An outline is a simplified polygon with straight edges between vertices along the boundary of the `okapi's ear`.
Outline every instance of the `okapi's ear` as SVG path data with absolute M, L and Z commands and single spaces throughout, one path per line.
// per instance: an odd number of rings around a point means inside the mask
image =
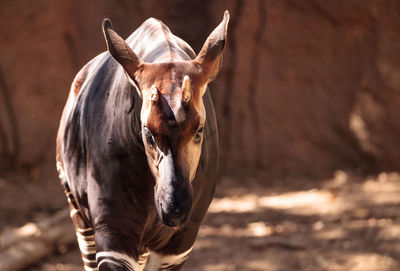
M 125 40 L 118 35 L 112 28 L 111 22 L 108 18 L 104 18 L 102 25 L 103 33 L 105 38 L 108 50 L 115 60 L 120 63 L 131 78 L 131 79 L 135 80 L 135 73 L 140 68 L 141 62 L 139 58 L 125 41 Z
M 209 36 L 203 46 L 201 50 L 195 60 L 202 66 L 206 73 L 208 77 L 208 83 L 215 79 L 220 69 L 222 62 L 222 55 L 226 40 L 227 36 L 227 30 L 229 19 L 229 12 L 226 10 L 222 21 Z

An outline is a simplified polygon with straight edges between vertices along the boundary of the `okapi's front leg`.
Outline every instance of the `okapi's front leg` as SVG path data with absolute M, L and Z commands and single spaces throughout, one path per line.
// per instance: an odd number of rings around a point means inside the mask
M 146 271 L 181 271 L 186 261 L 187 260 L 192 249 L 192 247 L 187 250 L 181 253 L 167 255 L 167 254 L 153 252 L 151 253 L 149 262 L 147 266 L 146 267 Z
M 101 266 L 98 270 L 102 271 L 105 270 L 114 270 L 123 271 L 127 270 L 132 271 L 143 271 L 144 267 L 146 264 L 149 254 L 149 252 L 146 252 L 139 256 L 138 261 L 135 261 L 133 257 L 129 257 L 127 254 L 119 252 L 103 251 L 105 252 L 98 252 L 96 257 L 98 262 Z
M 96 255 L 98 266 L 98 270 L 101 271 L 137 271 L 141 270 L 137 261 L 136 262 L 133 258 L 122 252 L 110 251 L 101 251 L 96 254 Z
M 138 259 L 137 250 L 131 247 L 139 244 L 135 240 L 134 236 L 127 236 L 123 230 L 101 222 L 94 225 L 94 236 L 96 244 L 96 253 L 95 257 L 97 264 L 98 271 L 137 271 L 141 270 Z
M 122 210 L 129 210 L 130 215 L 124 214 L 115 202 L 106 201 L 107 204 L 101 203 L 97 203 L 91 210 L 96 248 L 96 256 L 97 266 L 99 271 L 139 271 L 143 270 L 143 263 L 139 260 L 140 254 L 139 250 L 144 218 L 140 215 L 140 211 L 135 212 L 131 206 Z M 138 222 L 137 218 L 141 219 Z
M 62 184 L 64 188 L 64 192 L 67 198 L 68 203 L 70 212 L 70 216 L 72 220 L 78 243 L 85 271 L 98 271 L 95 257 L 96 253 L 94 234 L 93 230 L 89 223 L 84 217 L 73 194 L 72 193 L 68 183 L 64 168 L 61 162 L 57 162 L 57 169 L 59 173 L 59 177 Z
M 173 235 L 166 246 L 159 250 L 153 251 L 151 253 L 148 265 L 146 267 L 146 271 L 181 271 L 191 252 L 198 233 L 199 227 L 199 223 L 190 220 L 185 226 Z
M 68 185 L 65 185 L 65 192 L 69 204 L 70 212 L 70 216 L 73 222 L 76 235 L 85 271 L 98 271 L 97 267 L 96 258 L 96 250 L 94 234 L 93 230 L 89 224 L 84 218 L 81 211 L 80 211 L 74 198 L 72 194 L 69 190 Z

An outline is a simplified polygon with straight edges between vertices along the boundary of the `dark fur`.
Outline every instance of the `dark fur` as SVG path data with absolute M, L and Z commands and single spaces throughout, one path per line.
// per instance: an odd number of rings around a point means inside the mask
M 190 248 L 194 242 L 201 222 L 213 197 L 217 175 L 218 161 L 218 135 L 213 103 L 208 89 L 203 97 L 207 113 L 207 118 L 201 156 L 196 176 L 192 183 L 193 189 L 193 208 L 188 222 L 178 229 L 169 228 L 162 224 L 157 216 L 154 201 L 154 189 L 155 181 L 149 170 L 142 140 L 140 119 L 141 99 L 133 86 L 129 83 L 122 67 L 106 52 L 97 57 L 101 59 L 95 67 L 90 63 L 85 66 L 78 79 L 79 85 L 75 89 L 79 94 L 72 111 L 68 118 L 61 121 L 58 139 L 57 160 L 63 164 L 68 178 L 65 179 L 82 215 L 94 230 L 97 251 L 108 250 L 123 252 L 135 259 L 147 249 L 164 254 L 179 254 Z M 160 43 L 159 48 L 149 55 L 142 55 L 134 41 L 141 40 L 150 40 L 155 30 L 144 23 L 127 41 L 142 61 L 151 62 L 157 61 L 157 55 L 169 50 L 176 52 L 185 60 L 190 60 L 187 56 L 193 57 L 192 50 L 183 46 L 171 48 L 171 44 L 167 42 Z M 87 73 L 88 68 L 95 68 L 95 72 Z

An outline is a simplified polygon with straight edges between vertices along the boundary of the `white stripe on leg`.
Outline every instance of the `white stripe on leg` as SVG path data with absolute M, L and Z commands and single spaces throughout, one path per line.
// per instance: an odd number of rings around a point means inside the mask
M 193 247 L 191 247 L 191 248 L 184 252 L 176 255 L 163 255 L 158 253 L 152 252 L 151 253 L 149 261 L 147 267 L 146 265 L 146 270 L 149 271 L 156 271 L 160 269 L 162 270 L 164 268 L 169 268 L 173 266 L 177 266 L 183 263 L 188 258 L 191 251 L 192 251 Z
M 94 268 L 84 265 L 84 270 L 87 271 L 98 271 L 98 268 L 96 267 Z
M 95 243 L 94 239 L 94 235 L 85 236 L 78 232 L 76 232 L 76 234 L 78 242 L 79 247 L 82 253 L 86 254 L 84 255 L 94 254 L 96 251 Z
M 110 262 L 122 265 L 130 270 L 134 271 L 139 270 L 139 264 L 133 259 L 127 255 L 123 253 L 112 251 L 102 251 L 96 253 L 96 259 L 98 263 L 98 267 L 100 268 L 100 265 L 105 262 Z

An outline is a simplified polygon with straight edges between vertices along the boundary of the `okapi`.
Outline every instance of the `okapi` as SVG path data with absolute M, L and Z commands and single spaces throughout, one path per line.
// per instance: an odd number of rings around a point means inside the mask
M 168 27 L 160 21 L 152 18 L 148 19 L 125 41 L 113 30 L 110 20 L 104 19 L 102 27 L 108 50 L 94 58 L 81 69 L 74 79 L 61 119 L 57 139 L 57 169 L 66 194 L 85 270 L 118 270 L 133 271 L 142 270 L 151 256 L 146 270 L 181 270 L 191 251 L 200 226 L 214 194 L 218 167 L 218 136 L 216 119 L 212 100 L 207 85 L 216 78 L 221 66 L 229 18 L 229 12 L 225 11 L 223 20 L 209 36 L 197 56 L 187 43 L 171 33 Z

